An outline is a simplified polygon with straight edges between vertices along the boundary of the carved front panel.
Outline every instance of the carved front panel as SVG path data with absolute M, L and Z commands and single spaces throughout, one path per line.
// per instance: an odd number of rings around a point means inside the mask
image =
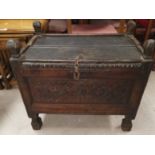
M 67 104 L 79 104 L 77 103 L 86 104 L 127 104 L 128 102 L 129 97 L 130 97 L 133 85 L 133 81 L 131 80 L 126 80 L 102 79 L 104 80 L 98 79 L 99 80 L 91 79 L 83 79 L 77 80 L 57 79 L 41 77 L 29 77 L 27 80 L 30 88 L 30 92 L 34 103 L 47 103 L 56 104 L 60 103 Z

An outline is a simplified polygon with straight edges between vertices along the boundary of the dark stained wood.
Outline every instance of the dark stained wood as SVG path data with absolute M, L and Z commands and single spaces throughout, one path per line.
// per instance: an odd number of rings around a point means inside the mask
M 33 36 L 34 32 L 34 28 L 33 28 L 32 24 L 34 21 L 33 19 L 25 20 L 24 19 L 22 20 L 16 19 L 18 20 L 12 19 L 14 20 L 8 19 L 10 20 L 4 19 L 0 19 L 0 89 L 4 88 L 7 89 L 11 88 L 13 85 L 12 86 L 12 81 L 16 79 L 15 78 L 13 75 L 11 67 L 9 61 L 10 57 L 10 53 L 6 46 L 6 42 L 10 39 L 12 39 L 12 38 L 19 41 L 21 45 L 21 47 L 25 47 L 25 45 L 29 39 Z M 39 22 L 42 23 L 41 31 L 44 32 L 47 30 L 47 24 L 48 20 L 42 19 L 44 20 L 38 19 Z M 14 52 L 16 52 L 15 49 Z
M 41 126 L 42 126 L 42 122 L 40 116 L 39 118 L 38 114 L 34 114 L 32 118 L 31 124 L 33 129 L 36 130 L 40 130 Z
M 153 23 L 154 22 L 153 19 L 149 19 L 149 20 L 146 30 L 145 34 L 144 41 L 148 40 L 150 34 L 152 29 Z
M 136 22 L 133 20 L 129 20 L 127 24 L 127 33 L 130 34 L 135 34 L 136 30 Z
M 0 90 L 4 88 L 3 83 L 2 85 L 2 80 L 0 78 Z
M 35 35 L 25 48 L 19 54 L 17 42 L 8 43 L 12 50 L 11 65 L 18 82 L 20 91 L 29 117 L 33 119 L 31 123 L 34 130 L 38 130 L 41 128 L 42 124 L 41 118 L 39 117 L 39 113 L 57 113 L 80 114 L 95 114 L 118 115 L 124 115 L 125 117 L 122 121 L 121 128 L 125 131 L 131 130 L 132 126 L 132 120 L 135 119 L 138 108 L 150 73 L 153 62 L 152 56 L 155 48 L 152 40 L 147 41 L 143 49 L 133 36 L 125 34 L 125 35 L 88 36 L 62 35 Z M 16 52 L 13 50 L 17 49 Z
M 8 50 L 5 49 L 3 45 L 4 42 L 0 40 L 0 89 L 6 88 L 7 89 L 11 88 L 10 82 L 11 76 L 12 78 L 11 66 L 9 64 L 9 54 Z
M 132 127 L 132 118 L 129 118 L 131 117 L 127 115 L 122 121 L 121 127 L 123 131 L 130 131 Z
M 41 33 L 41 22 L 39 21 L 35 21 L 34 20 L 33 25 L 35 32 L 35 33 L 39 34 L 37 33 Z

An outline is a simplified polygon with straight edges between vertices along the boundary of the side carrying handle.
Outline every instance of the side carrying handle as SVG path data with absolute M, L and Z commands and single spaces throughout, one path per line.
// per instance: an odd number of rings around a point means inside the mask
M 11 57 L 15 57 L 15 58 L 19 57 L 19 53 L 20 51 L 21 45 L 19 41 L 19 40 L 10 39 L 8 40 L 6 45 L 8 50 L 10 51 L 11 55 Z
M 33 24 L 34 29 L 36 34 L 40 34 L 41 32 L 41 22 L 39 21 L 34 21 Z
M 79 80 L 80 79 L 80 75 L 79 64 L 79 58 L 80 57 L 76 58 L 74 66 L 74 71 L 73 76 L 74 80 Z
M 145 58 L 153 58 L 155 53 L 155 40 L 151 39 L 150 39 L 146 41 L 145 41 L 143 46 L 144 48 L 144 54 Z

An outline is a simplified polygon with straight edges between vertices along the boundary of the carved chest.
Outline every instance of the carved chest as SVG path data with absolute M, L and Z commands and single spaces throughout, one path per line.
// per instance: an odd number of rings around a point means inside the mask
M 7 43 L 12 52 L 11 65 L 19 85 L 19 87 L 29 117 L 32 118 L 32 125 L 33 129 L 40 129 L 42 124 L 41 119 L 38 115 L 40 113 L 54 113 L 77 114 L 96 114 L 119 115 L 124 115 L 125 117 L 122 122 L 121 128 L 125 131 L 129 131 L 132 126 L 132 121 L 135 117 L 148 79 L 153 62 L 152 58 L 154 50 L 154 41 L 150 40 L 146 42 L 144 50 L 139 44 L 132 35 L 100 35 L 96 36 L 54 35 L 35 35 L 24 50 L 18 51 L 18 43 L 11 40 Z

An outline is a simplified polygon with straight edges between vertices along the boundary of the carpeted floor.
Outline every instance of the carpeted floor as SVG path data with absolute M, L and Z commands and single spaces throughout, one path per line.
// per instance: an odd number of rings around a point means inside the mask
M 43 121 L 43 126 L 41 130 L 37 131 L 32 130 L 31 125 L 31 120 L 27 116 L 20 94 L 18 88 L 14 88 L 10 90 L 0 90 L 0 134 L 77 134 L 122 134 L 126 135 L 131 134 L 155 134 L 155 72 L 152 72 L 150 76 L 148 84 L 142 99 L 136 119 L 133 122 L 133 127 L 131 132 L 122 132 L 120 126 L 123 116 L 110 116 L 98 115 L 100 116 L 92 115 L 58 115 L 54 114 L 46 115 L 42 114 L 41 116 Z

